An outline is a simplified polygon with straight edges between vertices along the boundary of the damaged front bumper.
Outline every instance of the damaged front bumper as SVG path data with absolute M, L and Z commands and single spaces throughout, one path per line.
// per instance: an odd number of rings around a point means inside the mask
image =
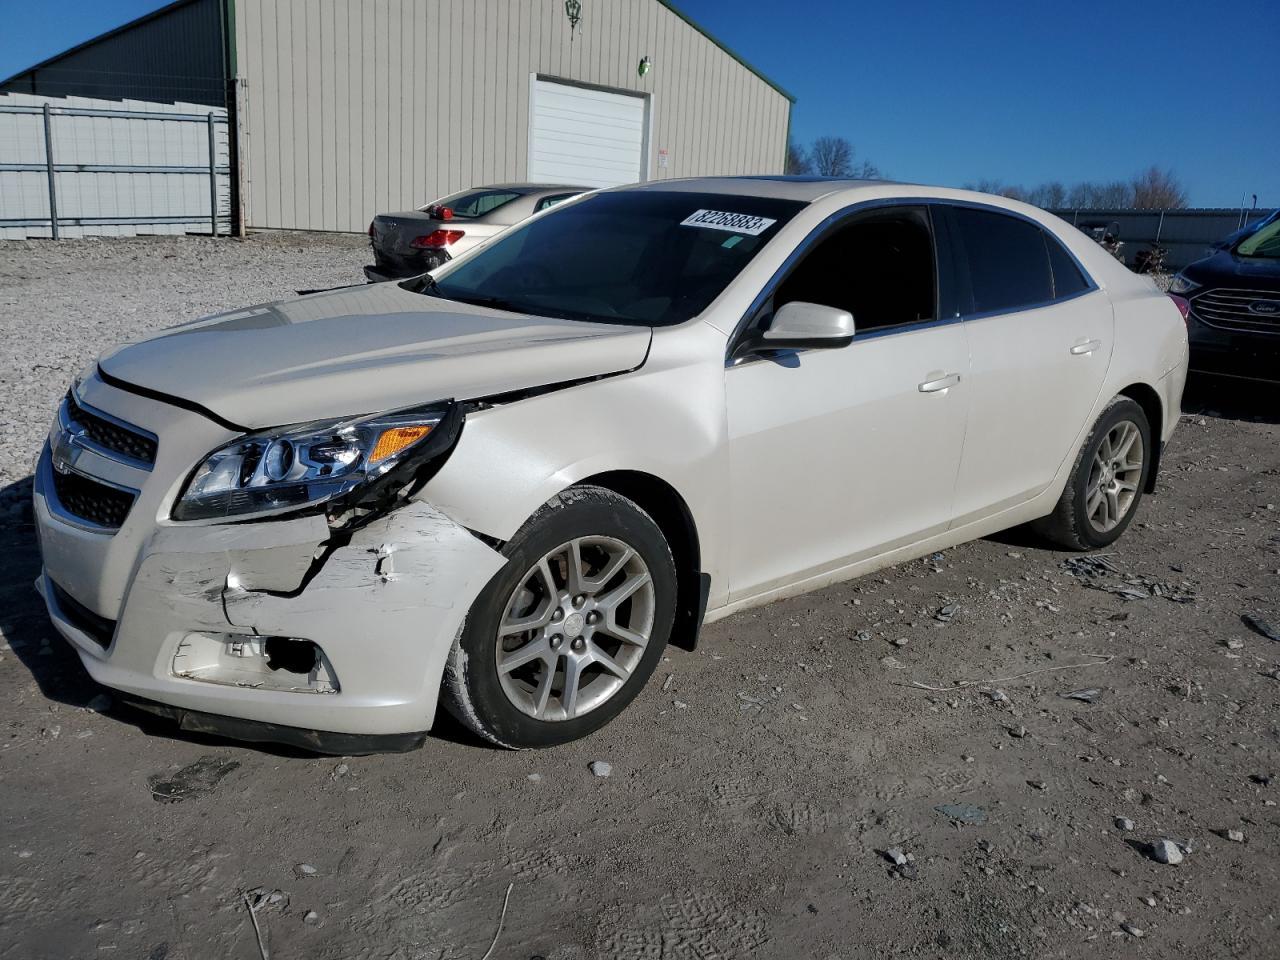
M 359 528 L 342 545 L 330 546 L 331 531 L 323 516 L 231 524 L 173 523 L 154 504 L 167 494 L 142 491 L 124 526 L 112 535 L 69 523 L 55 496 L 47 450 L 37 471 L 33 505 L 44 565 L 37 584 L 56 628 L 71 643 L 94 679 L 142 706 L 175 718 L 185 727 L 247 739 L 283 742 L 325 752 L 363 752 L 368 749 L 407 749 L 431 726 L 446 658 L 475 597 L 506 559 L 425 501 L 413 500 Z

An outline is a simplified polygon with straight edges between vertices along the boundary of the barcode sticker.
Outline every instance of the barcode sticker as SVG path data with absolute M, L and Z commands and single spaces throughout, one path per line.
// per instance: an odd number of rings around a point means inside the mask
M 768 218 L 746 214 L 703 209 L 699 209 L 682 221 L 680 225 L 720 230 L 752 236 L 757 236 L 774 224 L 777 220 Z

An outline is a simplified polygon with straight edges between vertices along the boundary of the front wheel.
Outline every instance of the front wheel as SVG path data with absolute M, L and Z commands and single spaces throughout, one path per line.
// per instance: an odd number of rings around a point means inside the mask
M 1128 526 L 1136 512 L 1146 485 L 1151 461 L 1151 434 L 1149 422 L 1141 406 L 1128 397 L 1118 396 L 1105 408 L 1082 446 L 1065 489 L 1052 514 L 1032 524 L 1037 532 L 1060 545 L 1077 550 L 1099 549 L 1116 541 Z
M 445 707 L 475 733 L 496 744 L 514 748 L 550 746 L 583 737 L 608 723 L 636 696 L 653 671 L 670 634 L 676 604 L 676 574 L 670 547 L 653 519 L 631 500 L 604 488 L 585 486 L 567 490 L 544 505 L 503 549 L 509 560 L 479 595 L 450 654 L 442 694 Z

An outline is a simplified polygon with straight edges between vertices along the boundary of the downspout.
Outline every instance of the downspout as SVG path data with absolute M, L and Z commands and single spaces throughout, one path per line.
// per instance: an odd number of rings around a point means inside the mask
M 223 68 L 224 104 L 227 110 L 228 130 L 230 197 L 230 235 L 240 237 L 246 236 L 242 183 L 244 173 L 241 161 L 241 137 L 237 69 L 235 0 L 220 0 L 219 5 Z

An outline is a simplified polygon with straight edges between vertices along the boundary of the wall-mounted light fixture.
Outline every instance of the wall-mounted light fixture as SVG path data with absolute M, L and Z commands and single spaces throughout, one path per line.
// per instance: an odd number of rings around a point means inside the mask
M 577 0 L 565 0 L 564 8 L 571 27 L 571 43 L 581 20 L 581 3 Z
M 652 62 L 650 57 L 646 55 L 640 60 L 638 67 L 638 75 L 641 77 L 646 77 L 652 66 Z

